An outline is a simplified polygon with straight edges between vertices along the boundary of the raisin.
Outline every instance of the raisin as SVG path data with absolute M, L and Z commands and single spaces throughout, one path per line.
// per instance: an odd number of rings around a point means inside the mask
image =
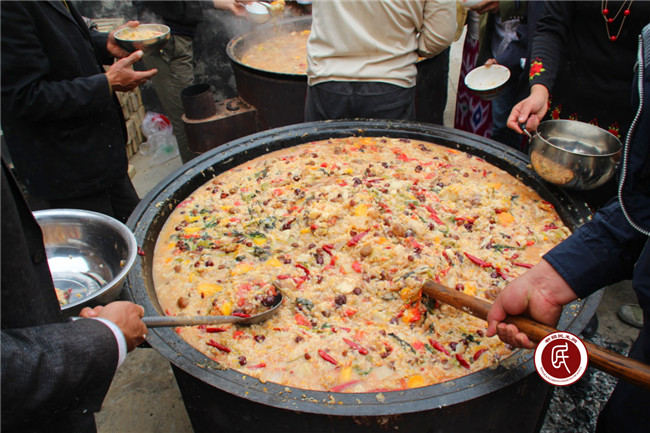
M 186 297 L 179 297 L 177 301 L 177 306 L 182 309 L 183 309 L 187 307 L 189 303 Z

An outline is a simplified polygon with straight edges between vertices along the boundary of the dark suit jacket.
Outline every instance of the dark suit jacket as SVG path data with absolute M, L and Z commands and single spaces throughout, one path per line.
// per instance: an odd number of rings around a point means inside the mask
M 118 346 L 112 331 L 100 321 L 84 319 L 73 322 L 65 321 L 62 317 L 47 264 L 41 231 L 22 196 L 15 181 L 3 161 L 1 183 L 1 328 L 1 376 L 2 432 L 86 432 L 95 430 L 93 411 L 98 411 L 112 380 L 118 362 Z
M 2 127 L 17 173 L 32 195 L 48 200 L 80 197 L 104 190 L 127 173 L 126 134 L 122 110 L 110 88 L 102 66 L 113 62 L 106 49 L 107 34 L 89 31 L 82 18 L 73 7 L 69 12 L 61 1 L 1 1 L 1 85 Z

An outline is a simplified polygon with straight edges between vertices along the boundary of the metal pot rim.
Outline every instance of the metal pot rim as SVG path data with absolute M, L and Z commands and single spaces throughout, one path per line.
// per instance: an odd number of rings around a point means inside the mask
M 152 225 L 159 228 L 179 202 L 214 175 L 260 155 L 278 149 L 327 138 L 361 135 L 402 137 L 433 142 L 476 154 L 502 168 L 511 167 L 510 173 L 530 183 L 534 183 L 539 193 L 564 213 L 565 222 L 575 228 L 587 220 L 590 212 L 586 204 L 573 197 L 571 193 L 546 183 L 528 167 L 529 161 L 526 155 L 504 145 L 475 135 L 436 125 L 414 122 L 363 120 L 343 120 L 299 124 L 273 129 L 238 139 L 205 153 L 172 173 L 149 192 L 134 211 L 127 223 L 135 235 L 139 245 L 146 251 L 129 274 L 124 296 L 144 306 L 147 315 L 162 314 L 161 308 L 148 295 L 146 280 L 152 290 L 151 278 L 147 270 L 153 251 L 147 244 L 154 243 L 158 233 L 152 233 Z M 533 352 L 520 350 L 496 366 L 479 371 L 455 380 L 421 388 L 381 393 L 336 393 L 299 389 L 273 383 L 262 383 L 257 379 L 232 370 L 221 370 L 219 365 L 182 340 L 172 329 L 151 329 L 147 342 L 177 367 L 205 383 L 240 397 L 279 408 L 312 413 L 334 415 L 374 416 L 407 413 L 444 407 L 481 396 L 510 385 L 535 372 Z M 573 303 L 565 310 L 558 328 L 578 333 L 586 326 L 602 296 L 601 292 L 582 301 Z
M 573 155 L 594 158 L 611 158 L 611 157 L 621 153 L 622 148 L 622 144 L 619 139 L 610 132 L 596 126 L 585 123 L 567 119 L 552 119 L 541 122 L 531 138 L 536 136 L 546 144 L 551 147 L 559 151 L 565 152 Z M 578 123 L 596 128 L 603 134 L 609 135 L 612 138 L 618 142 L 618 150 L 608 153 L 604 153 L 598 154 L 577 152 L 560 147 L 549 141 L 542 135 L 544 126 L 559 124 L 570 124 L 573 123 Z M 540 128 L 543 130 L 540 133 Z

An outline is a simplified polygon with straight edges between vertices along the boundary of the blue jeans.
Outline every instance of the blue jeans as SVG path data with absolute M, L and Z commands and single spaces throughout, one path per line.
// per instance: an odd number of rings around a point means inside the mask
M 513 107 L 517 102 L 517 82 L 509 82 L 496 99 L 492 100 L 492 117 L 493 125 L 491 138 L 518 150 L 522 150 L 522 143 L 523 137 L 506 126 L 508 118 Z

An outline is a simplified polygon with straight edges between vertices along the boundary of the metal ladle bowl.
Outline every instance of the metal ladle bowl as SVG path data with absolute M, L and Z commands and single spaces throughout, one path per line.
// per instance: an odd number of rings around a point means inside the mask
M 594 125 L 572 120 L 549 120 L 541 123 L 533 134 L 522 128 L 529 137 L 530 143 L 529 153 L 533 169 L 546 181 L 566 188 L 578 190 L 589 190 L 599 187 L 611 179 L 615 174 L 621 154 L 622 145 L 619 139 L 607 131 Z
M 151 316 L 143 317 L 142 321 L 148 328 L 161 327 L 174 327 L 189 326 L 214 325 L 228 323 L 233 323 L 241 325 L 250 325 L 259 323 L 267 320 L 274 315 L 282 304 L 283 298 L 282 292 L 278 291 L 274 298 L 273 305 L 269 309 L 257 314 L 249 316 L 237 316 L 233 315 L 225 316 L 212 315 L 204 316 Z

